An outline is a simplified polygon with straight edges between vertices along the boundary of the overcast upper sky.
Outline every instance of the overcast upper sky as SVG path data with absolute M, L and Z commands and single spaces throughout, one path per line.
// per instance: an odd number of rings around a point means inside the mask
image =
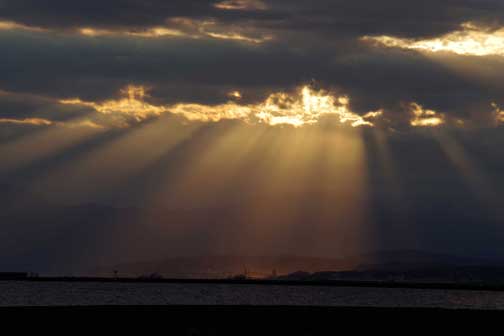
M 395 244 L 399 247 L 415 244 L 420 249 L 467 251 L 489 255 L 504 255 L 498 243 L 504 234 L 500 233 L 504 159 L 501 153 L 504 139 L 504 2 L 500 0 L 224 0 L 151 0 L 70 1 L 58 0 L 0 0 L 0 181 L 3 201 L 12 205 L 35 195 L 52 204 L 94 203 L 151 206 L 152 199 L 168 208 L 251 208 L 263 214 L 254 221 L 274 221 L 278 218 L 263 213 L 277 207 L 290 207 L 295 198 L 304 214 L 318 212 L 321 222 L 347 221 L 358 224 L 331 229 L 341 242 L 353 241 L 341 249 L 349 254 Z M 285 217 L 279 222 L 292 223 L 292 241 L 280 253 L 292 252 L 292 246 L 304 246 L 307 254 L 332 255 L 339 253 L 324 236 L 316 250 L 317 235 L 304 245 L 298 241 L 310 230 L 306 217 Z M 322 204 L 327 201 L 371 209 L 368 220 L 341 212 L 320 216 Z M 33 222 L 15 234 L 24 237 L 25 250 L 11 253 L 32 266 L 28 252 L 54 240 L 34 244 Z M 177 250 L 180 255 L 194 251 L 211 226 L 193 230 L 193 236 Z M 223 234 L 244 234 L 246 225 L 231 221 L 220 228 Z M 255 200 L 265 193 L 274 196 L 268 205 Z M 277 177 L 290 173 L 295 186 Z M 280 237 L 286 227 L 279 225 L 272 237 Z M 412 223 L 408 229 L 397 223 L 407 219 Z M 214 240 L 203 253 L 214 250 Z M 337 166 L 338 173 L 326 173 Z M 470 235 L 479 241 L 468 243 Z M 329 145 L 340 135 L 336 146 Z
M 502 104 L 504 52 L 481 56 L 470 55 L 473 50 L 489 48 L 484 42 L 469 47 L 466 56 L 448 52 L 439 53 L 388 47 L 362 38 L 380 36 L 425 40 L 442 37 L 450 33 L 463 31 L 462 25 L 469 23 L 490 34 L 502 27 L 504 19 L 504 4 L 498 0 L 401 1 L 394 0 L 374 1 L 361 0 L 351 1 L 179 1 L 12 1 L 2 0 L 0 4 L 0 36 L 2 47 L 0 89 L 11 92 L 14 97 L 2 97 L 2 105 L 9 104 L 1 113 L 4 118 L 38 117 L 35 99 L 59 99 L 73 97 L 91 100 L 102 100 L 117 96 L 120 89 L 131 83 L 151 87 L 150 97 L 166 103 L 189 102 L 212 104 L 226 102 L 228 90 L 239 90 L 248 101 L 260 101 L 270 93 L 287 90 L 314 81 L 329 89 L 335 89 L 351 97 L 354 110 L 360 113 L 385 108 L 387 113 L 402 117 L 405 103 L 416 102 L 425 107 L 447 114 L 467 118 L 472 114 L 482 115 L 496 112 L 491 103 Z M 14 94 L 38 96 L 16 103 Z M 504 33 L 493 33 L 497 44 L 503 41 Z M 30 104 L 31 108 L 21 107 L 23 114 L 18 111 L 21 104 Z M 52 118 L 65 117 L 55 113 Z

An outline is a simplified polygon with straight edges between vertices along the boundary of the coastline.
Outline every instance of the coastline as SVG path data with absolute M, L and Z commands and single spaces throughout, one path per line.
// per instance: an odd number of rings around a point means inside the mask
M 92 277 L 28 277 L 24 278 L 15 277 L 11 278 L 0 278 L 0 281 L 44 282 L 55 282 L 112 283 L 175 284 L 242 285 L 279 286 L 314 287 L 340 287 L 375 288 L 421 289 L 426 289 L 480 291 L 487 291 L 504 292 L 504 284 L 470 283 L 452 283 L 430 282 L 387 281 L 365 281 L 315 280 L 311 281 L 291 280 L 237 279 L 172 279 L 120 278 Z

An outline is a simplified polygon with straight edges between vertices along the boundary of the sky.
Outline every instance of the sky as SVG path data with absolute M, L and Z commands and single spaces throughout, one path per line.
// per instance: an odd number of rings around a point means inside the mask
M 311 0 L 150 0 L 73 1 L 0 0 L 0 199 L 1 203 L 0 268 L 63 270 L 117 262 L 189 255 L 231 254 L 254 255 L 303 255 L 335 258 L 386 249 L 414 249 L 504 259 L 503 203 L 504 169 L 504 3 L 500 0 Z

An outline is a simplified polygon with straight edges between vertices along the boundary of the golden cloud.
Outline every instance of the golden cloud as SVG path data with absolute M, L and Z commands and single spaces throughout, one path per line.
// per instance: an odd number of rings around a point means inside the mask
M 98 129 L 103 129 L 104 127 L 96 122 L 88 119 L 80 119 L 82 120 L 77 120 L 66 122 L 58 122 L 57 125 L 64 126 L 70 128 L 81 128 L 79 127 Z
M 11 21 L 0 21 L 0 30 L 21 30 L 39 32 L 43 32 L 48 30 L 39 27 L 29 26 Z
M 23 119 L 7 118 L 0 118 L 0 124 L 30 125 L 35 126 L 60 126 L 70 128 L 77 128 L 82 127 L 100 129 L 105 127 L 90 120 L 86 119 L 67 121 L 54 121 L 42 118 L 27 118 Z
M 154 105 L 144 100 L 147 96 L 145 87 L 140 86 L 129 86 L 122 91 L 122 98 L 115 100 L 109 100 L 102 102 L 91 102 L 83 101 L 79 98 L 60 100 L 60 104 L 81 106 L 91 108 L 100 113 L 111 117 L 109 122 L 115 126 L 126 127 L 133 121 L 140 122 L 149 118 L 158 116 L 164 113 L 171 113 L 182 116 L 190 121 L 209 122 L 217 122 L 223 120 L 240 120 L 249 124 L 288 125 L 296 127 L 318 123 L 324 116 L 336 116 L 341 124 L 347 124 L 353 127 L 366 126 L 373 126 L 372 120 L 382 115 L 382 111 L 374 111 L 361 116 L 351 111 L 349 98 L 345 96 L 336 96 L 324 91 L 316 91 L 308 86 L 304 86 L 292 93 L 281 92 L 272 94 L 263 102 L 256 104 L 241 105 L 233 101 L 218 105 L 210 105 L 187 103 L 183 103 L 171 105 Z M 233 95 L 236 99 L 239 92 L 235 91 Z
M 248 43 L 258 44 L 266 42 L 273 39 L 272 35 L 261 34 L 251 27 L 241 26 L 231 26 L 222 24 L 215 20 L 200 20 L 185 18 L 173 18 L 166 21 L 166 26 L 159 26 L 142 29 L 129 30 L 119 29 L 102 29 L 90 27 L 83 27 L 76 30 L 78 34 L 88 37 L 119 36 L 149 38 L 173 38 L 180 37 L 194 39 L 210 38 L 215 39 L 231 40 Z
M 237 91 L 232 91 L 228 93 L 228 97 L 235 99 L 242 99 L 242 95 L 241 92 Z
M 113 30 L 99 29 L 88 27 L 84 27 L 86 28 L 81 28 L 77 31 L 82 35 L 92 37 L 108 36 L 119 35 L 148 38 L 171 37 L 191 37 L 183 32 L 175 29 L 171 29 L 164 27 L 153 27 L 141 30 L 134 30 L 130 31 L 124 30 Z
M 445 116 L 433 110 L 424 109 L 423 106 L 413 102 L 409 106 L 410 111 L 413 116 L 410 121 L 410 125 L 414 127 L 436 127 L 445 124 Z
M 262 1 L 258 0 L 226 0 L 214 4 L 215 8 L 226 10 L 264 10 L 269 7 Z
M 100 113 L 109 116 L 109 122 L 115 126 L 122 127 L 128 127 L 133 122 L 140 122 L 168 111 L 165 107 L 152 105 L 144 101 L 145 94 L 145 88 L 141 86 L 134 86 L 130 85 L 120 91 L 123 97 L 117 100 L 108 100 L 100 103 L 83 101 L 78 98 L 60 100 L 59 103 L 65 105 L 73 105 L 87 107 L 91 108 Z
M 252 124 L 283 125 L 290 125 L 296 127 L 318 123 L 324 116 L 337 116 L 341 124 L 349 124 L 353 127 L 364 126 L 374 126 L 370 120 L 382 115 L 382 111 L 371 112 L 362 117 L 349 109 L 350 99 L 345 96 L 338 97 L 323 91 L 315 91 L 308 86 L 304 86 L 292 94 L 282 92 L 271 94 L 264 102 L 253 105 L 241 105 L 231 102 L 222 105 L 210 106 L 195 104 L 178 104 L 171 108 L 172 113 L 181 114 L 190 120 L 211 121 L 219 121 L 223 119 L 238 119 Z
M 196 38 L 199 36 L 192 36 L 176 29 L 160 26 L 159 26 L 142 29 L 128 30 L 95 28 L 93 27 L 82 27 L 75 30 L 68 31 L 66 32 L 76 33 L 85 36 L 90 37 L 113 36 L 125 36 L 149 38 L 164 37 L 189 37 Z M 38 27 L 25 25 L 11 21 L 0 21 L 0 30 L 22 30 L 36 32 L 55 32 L 54 30 Z
M 504 123 L 504 110 L 499 107 L 496 103 L 492 103 L 492 106 L 494 109 L 495 116 L 497 123 Z
M 184 18 L 173 18 L 166 21 L 166 25 L 149 27 L 142 29 L 108 29 L 93 27 L 82 27 L 62 32 L 65 33 L 70 33 L 92 38 L 108 36 L 113 37 L 161 38 L 215 39 L 236 41 L 245 43 L 258 44 L 264 43 L 273 39 L 273 35 L 260 33 L 256 28 L 245 25 L 240 26 L 223 24 L 215 20 L 208 19 L 204 20 Z M 0 21 L 0 30 L 22 30 L 36 32 L 48 32 L 52 33 L 57 32 L 54 30 L 26 25 L 11 21 Z
M 496 55 L 497 56 L 504 56 L 504 28 L 493 30 L 471 24 L 472 23 L 466 23 L 461 25 L 461 29 L 444 35 L 440 37 L 431 39 L 420 40 L 400 38 L 391 36 L 365 36 L 361 40 L 373 42 L 386 47 L 408 49 L 434 53 L 447 52 L 461 55 L 484 56 Z
M 231 40 L 257 44 L 263 43 L 273 39 L 272 35 L 263 33 L 254 26 L 250 26 L 244 23 L 240 25 L 233 25 L 223 24 L 216 20 L 212 19 L 207 19 L 203 20 L 184 18 L 171 18 L 167 23 L 171 26 L 176 27 L 190 35 L 199 38 L 208 38 Z
M 0 118 L 0 124 L 4 123 L 11 124 L 29 125 L 40 126 L 48 126 L 53 124 L 53 122 L 49 120 L 41 118 L 27 118 L 23 119 L 5 118 Z
M 270 36 L 265 36 L 256 38 L 252 37 L 245 36 L 238 33 L 225 33 L 209 32 L 205 32 L 206 35 L 213 38 L 217 39 L 232 40 L 241 41 L 251 43 L 259 44 L 263 43 L 272 39 L 272 37 Z

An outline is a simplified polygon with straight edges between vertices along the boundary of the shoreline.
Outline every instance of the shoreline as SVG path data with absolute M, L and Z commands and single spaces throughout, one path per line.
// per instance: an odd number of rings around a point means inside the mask
M 415 282 L 399 281 L 370 281 L 326 280 L 311 281 L 293 280 L 278 280 L 246 279 L 234 280 L 236 279 L 175 279 L 171 278 L 161 279 L 116 278 L 96 277 L 31 277 L 21 278 L 17 277 L 7 278 L 0 278 L 0 281 L 31 282 L 73 282 L 122 283 L 161 284 L 186 284 L 229 285 L 248 285 L 271 286 L 323 287 L 351 287 L 374 288 L 389 288 L 422 289 L 457 290 L 480 291 L 491 291 L 504 292 L 504 284 L 466 283 Z

